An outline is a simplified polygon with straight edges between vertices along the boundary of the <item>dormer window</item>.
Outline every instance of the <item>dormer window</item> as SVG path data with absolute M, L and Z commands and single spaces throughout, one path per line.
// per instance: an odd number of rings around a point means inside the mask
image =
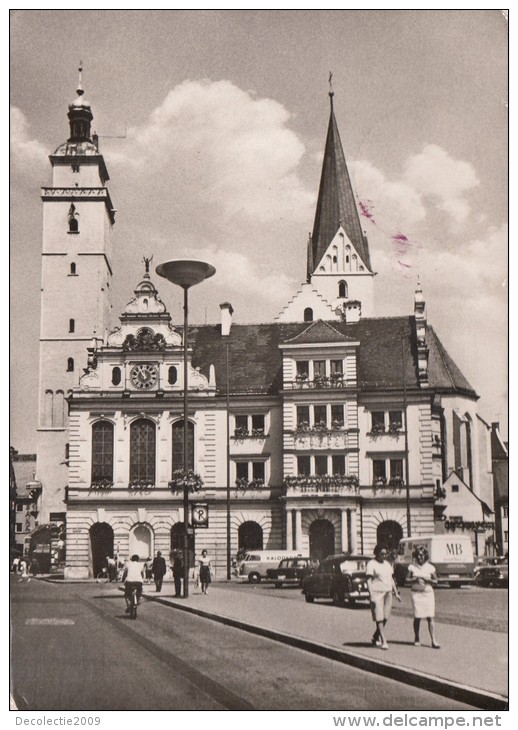
M 338 285 L 338 297 L 341 298 L 347 298 L 348 296 L 348 289 L 347 282 L 343 280 L 341 280 Z

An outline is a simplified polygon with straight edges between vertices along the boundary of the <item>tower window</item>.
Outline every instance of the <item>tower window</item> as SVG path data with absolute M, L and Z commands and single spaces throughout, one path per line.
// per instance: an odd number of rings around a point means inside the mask
M 76 209 L 74 203 L 72 203 L 69 209 L 68 218 L 68 233 L 72 233 L 75 234 L 79 232 L 79 222 L 77 218 L 77 214 Z
M 313 320 L 313 312 L 312 308 L 306 308 L 304 311 L 304 322 L 312 322 Z
M 76 275 L 76 265 L 73 261 L 70 265 L 70 275 Z
M 74 359 L 72 358 L 68 358 L 67 363 L 67 372 L 73 372 L 74 370 Z
M 121 380 L 121 369 L 118 367 L 114 367 L 112 371 L 112 384 L 116 386 L 120 384 Z
M 177 368 L 174 366 L 170 366 L 168 370 L 168 383 L 172 385 L 176 383 L 177 381 Z
M 338 286 L 339 290 L 338 294 L 339 298 L 347 298 L 348 296 L 348 289 L 347 282 L 343 280 L 341 280 Z
M 69 333 L 74 333 L 75 331 L 75 321 L 74 319 L 70 319 L 69 322 Z

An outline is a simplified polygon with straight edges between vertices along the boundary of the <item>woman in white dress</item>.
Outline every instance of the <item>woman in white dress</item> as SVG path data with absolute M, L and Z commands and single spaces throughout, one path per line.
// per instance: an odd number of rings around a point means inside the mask
M 435 626 L 434 622 L 435 612 L 435 598 L 433 586 L 438 584 L 435 568 L 428 560 L 428 552 L 424 546 L 417 546 L 412 555 L 414 560 L 408 570 L 408 577 L 411 581 L 411 595 L 414 618 L 413 624 L 415 639 L 415 646 L 420 646 L 420 625 L 421 619 L 427 619 L 433 649 L 440 648 L 435 636 Z

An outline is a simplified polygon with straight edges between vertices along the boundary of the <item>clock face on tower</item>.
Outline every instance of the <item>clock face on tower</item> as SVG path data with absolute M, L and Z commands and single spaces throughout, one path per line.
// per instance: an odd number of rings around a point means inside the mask
M 131 381 L 134 386 L 139 389 L 149 389 L 155 386 L 157 382 L 158 370 L 156 365 L 149 363 L 141 363 L 133 367 L 131 371 Z

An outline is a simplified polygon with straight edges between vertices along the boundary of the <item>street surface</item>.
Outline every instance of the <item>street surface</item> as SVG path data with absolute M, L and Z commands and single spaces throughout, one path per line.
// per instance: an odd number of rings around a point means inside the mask
M 137 621 L 130 621 L 124 611 L 124 600 L 116 585 L 50 583 L 34 580 L 29 583 L 19 583 L 11 577 L 11 679 L 13 696 L 19 710 L 354 710 L 471 710 L 469 706 L 266 639 L 152 602 L 143 601 Z M 297 589 L 279 589 L 276 594 L 285 593 L 287 600 L 304 600 Z M 275 590 L 264 585 L 255 586 L 229 585 L 228 590 Z
M 508 633 L 508 589 L 496 588 L 487 588 L 471 585 L 460 588 L 438 587 L 435 592 L 436 602 L 436 622 L 476 628 L 504 633 Z M 304 603 L 304 599 L 298 586 L 286 586 L 276 589 L 272 583 L 263 582 L 255 585 L 245 582 L 234 582 L 230 583 L 218 583 L 218 586 L 229 590 L 254 591 L 261 595 L 263 591 L 278 598 L 283 598 Z M 400 588 L 402 603 L 393 602 L 393 615 L 412 617 L 410 588 Z M 345 610 L 369 610 L 367 602 L 361 602 L 353 609 L 347 606 Z M 324 605 L 326 601 L 316 600 Z

